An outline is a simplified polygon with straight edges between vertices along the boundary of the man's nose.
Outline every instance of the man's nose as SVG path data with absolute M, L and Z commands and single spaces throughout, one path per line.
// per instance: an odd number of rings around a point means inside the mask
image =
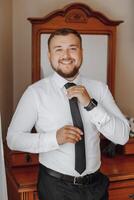
M 67 58 L 65 59 L 70 58 L 70 54 L 68 49 L 64 50 L 63 54 L 63 58 Z

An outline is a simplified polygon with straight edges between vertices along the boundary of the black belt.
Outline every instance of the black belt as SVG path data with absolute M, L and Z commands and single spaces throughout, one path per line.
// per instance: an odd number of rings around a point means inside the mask
M 95 172 L 91 174 L 88 174 L 84 176 L 76 177 L 68 175 L 63 174 L 48 168 L 41 164 L 40 163 L 40 167 L 45 173 L 49 174 L 49 175 L 62 180 L 67 181 L 75 185 L 86 185 L 95 183 L 98 179 L 100 174 L 99 170 L 98 170 Z

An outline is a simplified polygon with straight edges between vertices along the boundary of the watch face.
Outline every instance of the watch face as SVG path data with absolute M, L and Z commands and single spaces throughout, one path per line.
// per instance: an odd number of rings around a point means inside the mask
M 96 107 L 98 103 L 97 102 L 95 99 L 91 99 L 91 101 Z
M 84 107 L 87 111 L 89 111 L 93 109 L 93 108 L 97 106 L 98 103 L 97 102 L 95 99 L 91 99 L 90 104 L 89 102 L 88 106 Z

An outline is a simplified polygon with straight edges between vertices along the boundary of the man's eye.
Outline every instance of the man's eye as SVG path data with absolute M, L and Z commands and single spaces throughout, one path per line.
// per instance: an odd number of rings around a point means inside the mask
M 76 47 L 72 47 L 71 49 L 72 51 L 76 51 L 78 49 Z
M 63 49 L 57 49 L 54 51 L 59 52 L 63 51 L 61 50 Z

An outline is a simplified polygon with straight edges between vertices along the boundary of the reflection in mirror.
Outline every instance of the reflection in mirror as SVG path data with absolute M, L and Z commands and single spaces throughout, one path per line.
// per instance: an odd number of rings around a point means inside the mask
M 83 63 L 81 69 L 81 74 L 88 77 L 88 78 L 102 81 L 106 83 L 107 83 L 107 71 L 108 49 L 108 36 L 106 35 L 84 35 L 84 34 L 80 36 L 82 36 L 83 48 Z M 48 49 L 47 43 L 49 35 L 50 34 L 41 34 L 41 78 L 45 77 L 51 74 L 53 71 L 50 65 L 48 58 L 48 53 L 47 55 Z

